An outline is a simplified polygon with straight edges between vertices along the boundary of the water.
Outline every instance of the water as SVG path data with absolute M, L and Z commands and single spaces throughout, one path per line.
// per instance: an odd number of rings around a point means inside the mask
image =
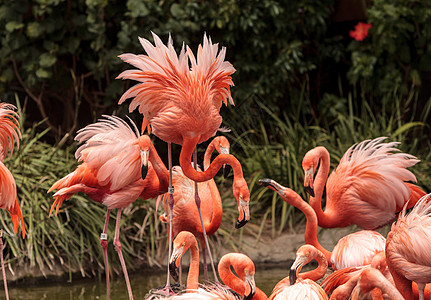
M 43 300 L 106 300 L 106 285 L 105 287 L 104 277 L 100 279 L 90 278 L 75 279 L 73 282 L 40 283 L 36 285 L 29 285 L 24 282 L 17 285 L 9 286 L 9 291 L 10 299 Z M 129 274 L 134 297 L 136 300 L 143 299 L 146 293 L 153 288 L 163 286 L 166 281 L 166 273 L 162 271 L 154 271 L 150 273 L 145 272 Z M 256 269 L 255 281 L 257 286 L 269 295 L 277 282 L 286 276 L 288 276 L 290 263 L 285 265 L 275 267 L 261 266 L 257 266 Z M 121 276 L 115 276 L 111 281 L 111 300 L 128 300 L 128 296 L 124 278 Z M 5 299 L 2 282 L 0 280 L 0 299 Z

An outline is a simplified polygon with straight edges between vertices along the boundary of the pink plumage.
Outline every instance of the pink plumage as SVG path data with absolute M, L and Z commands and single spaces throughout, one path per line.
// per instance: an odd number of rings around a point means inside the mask
M 153 33 L 155 47 L 146 39 L 138 38 L 147 55 L 124 54 L 120 55 L 120 59 L 138 68 L 131 70 L 127 70 L 121 73 L 118 78 L 135 80 L 140 82 L 124 93 L 119 101 L 119 105 L 129 98 L 134 98 L 129 107 L 129 112 L 139 107 L 139 111 L 151 125 L 154 134 L 166 142 L 171 142 L 182 145 L 184 137 L 192 137 L 199 136 L 198 143 L 204 142 L 215 134 L 222 121 L 219 111 L 222 104 L 227 104 L 227 98 L 232 105 L 234 103 L 230 94 L 230 86 L 234 86 L 230 75 L 236 71 L 229 62 L 224 61 L 226 52 L 224 47 L 218 52 L 218 44 L 213 44 L 210 38 L 205 35 L 203 39 L 203 45 L 199 45 L 196 58 L 188 45 L 186 51 L 184 45 L 177 56 L 170 37 L 166 46 L 157 35 Z

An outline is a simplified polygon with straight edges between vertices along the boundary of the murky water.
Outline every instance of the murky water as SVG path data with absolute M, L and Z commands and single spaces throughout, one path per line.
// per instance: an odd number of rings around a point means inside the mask
M 23 282 L 18 286 L 9 286 L 10 299 L 43 300 L 91 300 L 95 299 L 102 300 L 106 299 L 106 285 L 105 287 L 104 276 L 102 279 L 86 278 L 80 279 L 76 279 L 71 283 L 66 282 L 62 283 L 42 283 L 35 285 L 27 285 Z M 143 273 L 134 273 L 130 274 L 130 278 L 135 300 L 143 299 L 145 295 L 150 289 L 161 286 L 166 282 L 166 273 L 161 272 Z M 269 294 L 276 283 L 281 279 L 288 275 L 290 265 L 286 265 L 274 267 L 267 267 L 257 266 L 255 279 L 256 285 L 266 293 Z M 128 300 L 127 289 L 123 277 L 116 276 L 111 282 L 111 296 L 112 300 Z M 0 282 L 0 299 L 5 299 L 2 282 Z

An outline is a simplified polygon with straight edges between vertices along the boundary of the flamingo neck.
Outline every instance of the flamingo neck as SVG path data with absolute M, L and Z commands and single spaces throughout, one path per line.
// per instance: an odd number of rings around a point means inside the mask
M 210 164 L 211 160 L 211 156 L 213 152 L 215 149 L 215 144 L 214 139 L 208 146 L 205 152 L 204 156 L 204 160 L 203 164 L 204 168 L 204 172 L 207 169 Z
M 230 268 L 231 267 L 233 262 L 232 261 L 231 257 L 227 257 L 220 261 L 218 267 L 219 275 L 223 283 L 233 290 L 239 294 L 239 295 L 244 296 L 245 290 L 245 282 L 233 274 Z
M 169 185 L 169 172 L 158 154 L 158 153 L 153 144 L 151 143 L 150 147 L 150 151 L 151 155 L 150 154 L 149 159 L 156 173 L 159 180 L 159 189 L 160 193 L 166 193 Z
M 414 299 L 413 295 L 412 282 L 403 276 L 397 271 L 392 268 L 388 265 L 390 271 L 393 278 L 393 280 L 397 289 L 405 299 L 406 300 L 412 300 Z
M 322 206 L 322 202 L 323 192 L 325 187 L 329 172 L 330 166 L 330 156 L 328 151 L 323 147 L 316 147 L 315 149 L 317 152 L 318 159 L 320 160 L 320 165 L 314 181 L 314 187 L 315 197 L 310 197 L 309 203 L 316 213 L 318 221 L 318 225 L 326 228 L 331 227 L 331 221 L 328 215 L 323 211 Z
M 260 289 L 256 287 L 256 291 L 254 295 L 251 299 L 252 300 L 267 300 L 268 298 L 268 296 Z
M 320 253 L 316 253 L 316 257 L 313 258 L 318 262 L 318 267 L 315 269 L 310 271 L 304 272 L 299 274 L 298 277 L 302 279 L 310 279 L 314 281 L 316 281 L 320 279 L 326 274 L 328 263 L 327 264 L 327 259 L 323 254 L 322 252 L 318 252 Z
M 367 279 L 372 281 L 372 283 L 371 287 L 367 287 L 362 290 L 365 292 L 373 292 L 376 288 L 380 289 L 382 293 L 387 295 L 390 299 L 395 300 L 401 300 L 405 299 L 403 297 L 397 289 L 394 289 L 394 287 L 389 281 L 385 279 L 381 273 L 379 273 L 379 276 L 375 276 L 374 277 L 375 273 L 370 273 L 372 274 L 371 278 Z M 360 285 L 361 286 L 365 283 L 361 282 Z
M 199 138 L 195 137 L 193 138 L 184 138 L 181 152 L 179 162 L 184 174 L 193 181 L 200 182 L 206 181 L 213 178 L 217 173 L 220 168 L 225 164 L 229 164 L 232 168 L 234 175 L 234 182 L 242 177 L 243 180 L 243 175 L 242 168 L 239 162 L 233 155 L 227 154 L 219 154 L 204 172 L 199 172 L 194 169 L 191 163 L 192 154 L 196 146 Z
M 295 192 L 294 194 L 295 196 L 291 198 L 283 198 L 286 202 L 296 207 L 301 210 L 304 214 L 306 218 L 306 227 L 304 235 L 305 243 L 313 245 L 316 248 L 321 251 L 330 265 L 331 252 L 325 249 L 319 242 L 317 236 L 317 229 L 318 223 L 316 214 L 309 204 L 307 203 Z
M 198 278 L 199 276 L 199 252 L 197 243 L 195 239 L 194 240 L 191 246 L 190 245 L 190 250 L 191 254 L 189 271 L 187 279 L 187 289 L 190 290 L 197 290 L 199 286 Z

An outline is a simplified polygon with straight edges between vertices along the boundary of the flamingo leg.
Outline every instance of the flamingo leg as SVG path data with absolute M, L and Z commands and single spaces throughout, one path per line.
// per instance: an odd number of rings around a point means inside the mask
M 4 286 L 5 292 L 6 300 L 9 300 L 9 296 L 8 292 L 7 281 L 5 270 L 3 255 L 3 231 L 1 228 L 0 233 L 0 257 L 2 270 Z
M 198 192 L 198 185 L 196 181 L 195 182 L 195 199 L 196 205 L 198 209 L 199 214 L 202 227 L 202 230 L 205 243 L 208 250 L 209 257 L 214 276 L 214 282 L 219 285 L 219 282 L 215 268 L 214 263 L 209 245 L 209 244 L 206 232 L 200 207 L 201 201 Z M 195 148 L 193 155 L 194 161 L 194 166 L 196 170 L 197 168 L 197 149 Z M 206 276 L 205 280 L 208 280 L 208 276 L 207 265 L 205 262 L 204 267 L 204 272 Z M 206 260 L 206 256 L 204 256 L 205 261 Z
M 121 244 L 119 239 L 120 227 L 121 215 L 122 209 L 118 207 L 117 212 L 117 216 L 115 233 L 114 240 L 114 245 L 119 257 L 126 283 L 127 288 L 128 290 L 129 300 L 133 300 L 133 296 L 131 287 L 128 275 L 126 266 L 122 252 L 121 248 Z
M 204 269 L 204 277 L 205 281 L 208 281 L 208 270 L 207 265 L 206 250 L 205 241 L 202 246 L 202 253 Z
M 109 220 L 110 213 L 110 209 L 107 209 L 106 217 L 103 231 L 100 237 L 100 241 L 103 251 L 105 268 L 106 280 L 107 296 L 107 300 L 110 300 L 110 286 L 109 269 L 109 265 L 107 253 L 107 244 L 108 246 L 107 239 L 107 232 Z

